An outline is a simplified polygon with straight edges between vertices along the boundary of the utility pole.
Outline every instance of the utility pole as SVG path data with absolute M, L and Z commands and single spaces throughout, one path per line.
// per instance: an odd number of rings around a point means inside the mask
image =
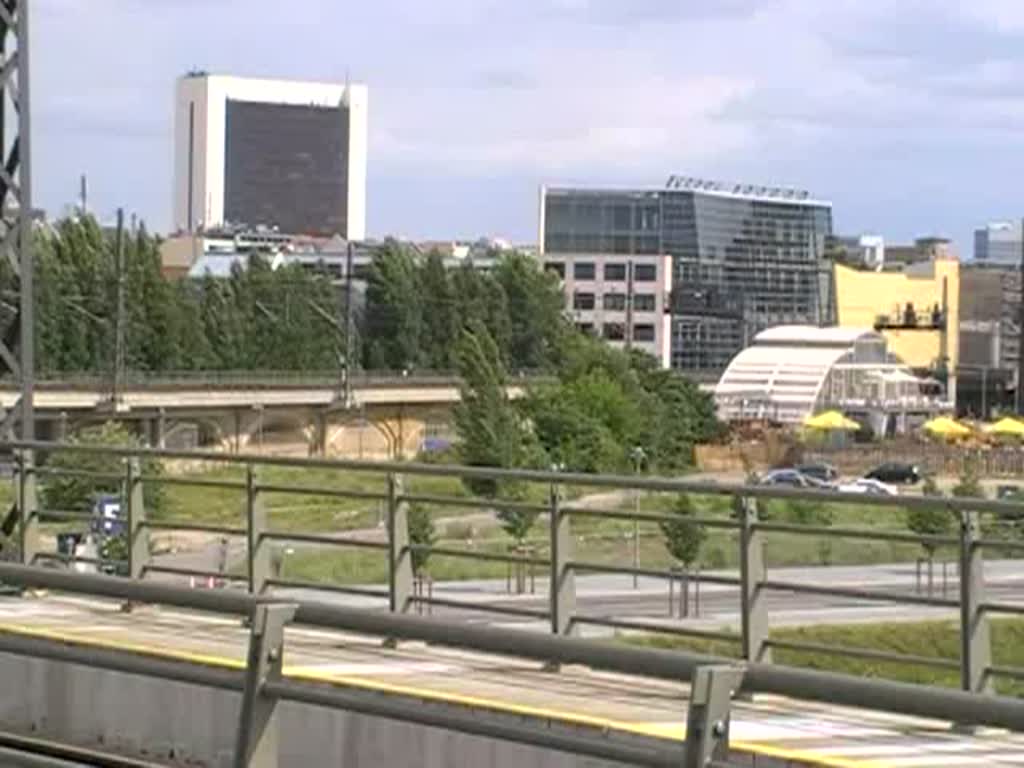
M 18 424 L 17 436 L 24 440 L 33 440 L 35 435 L 34 395 L 35 377 L 34 342 L 34 302 L 32 238 L 32 204 L 29 51 L 29 17 L 27 0 L 5 0 L 0 21 L 0 107 L 0 249 L 18 278 L 18 313 L 0 337 L 0 370 L 9 371 L 20 385 L 19 400 L 4 413 L 0 427 L 0 435 L 11 435 Z M 15 112 L 12 120 L 7 111 L 10 106 Z
M 116 412 L 123 396 L 125 364 L 125 274 L 124 241 L 124 215 L 123 208 L 118 208 L 117 214 L 115 249 L 116 289 L 116 311 L 114 327 L 115 333 L 115 343 L 114 366 L 112 384 L 112 406 Z
M 87 176 L 83 173 L 80 177 L 80 212 L 83 216 L 87 213 L 88 207 L 88 195 Z
M 342 385 L 342 395 L 345 408 L 351 406 L 351 373 L 353 368 L 354 344 L 353 291 L 353 245 L 352 241 L 347 241 L 346 258 L 345 291 L 345 317 L 344 321 L 345 335 L 344 341 L 345 345 L 344 359 L 342 373 L 343 378 Z

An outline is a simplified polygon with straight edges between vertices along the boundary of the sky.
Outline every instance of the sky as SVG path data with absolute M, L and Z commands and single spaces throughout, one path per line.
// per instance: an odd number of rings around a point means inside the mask
M 368 234 L 443 239 L 492 235 L 527 243 L 536 241 L 539 184 L 662 186 L 670 174 L 804 188 L 833 203 L 834 230 L 846 234 L 875 232 L 896 243 L 929 233 L 950 236 L 962 257 L 972 255 L 972 230 L 987 221 L 1024 215 L 1024 2 L 1017 0 L 373 0 L 32 0 L 32 83 L 35 202 L 56 215 L 77 196 L 79 175 L 89 175 L 90 207 L 106 219 L 120 204 L 160 232 L 171 223 L 173 81 L 190 68 L 239 75 L 366 83 L 369 88 Z

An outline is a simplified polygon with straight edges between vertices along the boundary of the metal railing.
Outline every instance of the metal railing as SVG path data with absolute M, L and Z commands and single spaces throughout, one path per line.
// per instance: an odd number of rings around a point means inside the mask
M 631 631 L 660 632 L 735 643 L 749 670 L 743 686 L 792 696 L 945 719 L 1007 725 L 1012 721 L 989 716 L 1004 707 L 1024 716 L 1024 702 L 992 696 L 994 678 L 1024 679 L 1024 670 L 993 663 L 989 621 L 991 615 L 1024 616 L 1024 604 L 991 600 L 983 571 L 983 551 L 1024 552 L 1024 542 L 991 538 L 981 530 L 982 515 L 1022 519 L 1024 505 L 1005 501 L 904 496 L 873 496 L 866 502 L 887 510 L 943 508 L 956 519 L 955 535 L 923 535 L 884 529 L 793 524 L 763 519 L 759 512 L 772 500 L 807 501 L 830 505 L 865 504 L 865 497 L 830 492 L 634 476 L 608 476 L 424 464 L 224 455 L 198 452 L 16 442 L 5 445 L 16 454 L 15 482 L 23 563 L 40 561 L 39 524 L 48 512 L 38 504 L 37 482 L 56 471 L 43 461 L 54 453 L 73 452 L 124 459 L 123 473 L 92 473 L 108 481 L 116 478 L 124 490 L 128 543 L 125 570 L 133 581 L 158 573 L 222 579 L 222 572 L 163 567 L 152 562 L 148 535 L 154 530 L 190 530 L 245 538 L 245 573 L 229 575 L 256 597 L 283 588 L 313 589 L 385 599 L 391 616 L 345 613 L 359 623 L 379 621 L 379 633 L 389 635 L 397 626 L 408 627 L 407 637 L 522 656 L 531 642 L 562 641 L 586 624 Z M 679 519 L 668 513 L 592 509 L 567 501 L 567 489 L 629 489 L 661 493 L 724 497 L 730 500 L 732 517 L 695 516 L 687 519 L 696 525 L 732 533 L 739 568 L 736 574 L 702 572 L 689 575 L 686 580 L 719 585 L 735 591 L 740 616 L 738 632 L 713 631 L 678 623 L 640 622 L 611 615 L 589 615 L 577 609 L 576 575 L 586 573 L 614 573 L 664 579 L 667 586 L 681 577 L 675 568 L 645 568 L 577 559 L 572 521 L 583 518 L 641 520 L 649 525 Z M 837 688 L 839 676 L 771 665 L 772 650 L 824 651 L 769 637 L 768 596 L 780 592 L 958 611 L 961 650 L 958 660 L 934 659 L 873 649 L 828 647 L 831 655 L 959 670 L 961 691 L 913 686 L 896 696 L 887 681 L 850 678 Z M 820 584 L 768 576 L 763 545 L 773 535 L 861 539 L 954 548 L 958 556 L 957 598 L 858 586 Z M 548 549 L 529 556 L 410 542 L 409 507 L 413 502 L 545 514 Z M 547 573 L 547 606 L 543 609 L 464 600 L 416 590 L 411 558 L 416 550 L 443 556 L 543 568 Z M 289 492 L 376 501 L 385 506 L 383 533 L 378 540 L 275 530 L 268 521 L 267 494 Z M 380 552 L 388 578 L 380 587 L 291 580 L 275 572 L 272 547 L 287 542 Z M 147 520 L 143 492 L 144 485 L 169 482 L 234 490 L 244 502 L 244 524 L 224 526 L 186 521 Z M 554 638 L 523 631 L 504 645 L 451 639 L 445 630 L 424 632 L 419 624 L 389 624 L 414 620 L 410 615 L 423 605 L 544 621 Z M 508 481 L 543 486 L 544 501 L 472 498 L 405 491 L 406 482 L 423 477 Z M 261 481 L 263 467 L 305 468 L 377 476 L 383 481 L 380 492 Z M 142 460 L 191 459 L 242 467 L 243 479 L 143 475 Z M 609 660 L 636 650 L 603 646 Z M 538 657 L 563 645 L 542 645 Z
M 423 725 L 553 750 L 641 766 L 729 767 L 728 723 L 731 697 L 739 690 L 744 668 L 699 656 L 629 648 L 622 659 L 602 645 L 568 638 L 539 637 L 519 650 L 510 634 L 487 628 L 451 627 L 431 619 L 375 614 L 315 603 L 275 601 L 231 591 L 199 591 L 104 576 L 78 574 L 0 563 L 0 579 L 27 588 L 42 588 L 138 603 L 159 604 L 247 617 L 250 628 L 249 648 L 244 669 L 191 662 L 134 651 L 119 651 L 0 630 L 0 653 L 15 654 L 242 693 L 233 766 L 267 768 L 278 765 L 277 702 L 290 701 Z M 550 722 L 530 723 L 519 717 L 504 719 L 449 707 L 429 706 L 406 694 L 372 696 L 347 688 L 306 682 L 283 674 L 284 627 L 292 622 L 381 636 L 390 641 L 444 637 L 447 645 L 484 650 L 552 663 L 576 663 L 691 683 L 685 744 L 679 746 L 666 739 L 619 739 L 599 728 L 559 729 Z M 32 764 L 65 765 L 57 760 Z

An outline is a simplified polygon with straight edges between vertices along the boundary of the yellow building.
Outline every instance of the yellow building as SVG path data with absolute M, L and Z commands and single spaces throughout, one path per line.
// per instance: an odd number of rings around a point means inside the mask
M 834 268 L 838 326 L 844 327 L 875 328 L 884 334 L 888 342 L 888 349 L 914 369 L 932 369 L 945 357 L 948 371 L 955 372 L 959 362 L 959 333 L 960 262 L 954 258 L 940 258 L 908 265 L 899 271 L 867 271 L 836 264 Z

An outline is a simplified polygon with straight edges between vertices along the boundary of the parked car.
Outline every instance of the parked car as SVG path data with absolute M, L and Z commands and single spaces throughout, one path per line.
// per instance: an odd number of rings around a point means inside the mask
M 898 495 L 898 490 L 893 486 L 874 479 L 866 478 L 861 478 L 847 483 L 840 484 L 836 489 L 842 493 L 851 493 L 871 495 Z
M 826 483 L 830 483 L 836 481 L 839 475 L 835 467 L 825 463 L 816 463 L 810 464 L 800 465 L 796 467 L 797 471 L 807 477 L 813 478 Z
M 912 485 L 918 483 L 921 479 L 921 475 L 917 466 L 906 463 L 894 462 L 887 462 L 876 467 L 864 475 L 865 478 L 879 481 L 883 483 L 890 483 Z
M 760 478 L 759 484 L 763 485 L 825 490 L 831 488 L 831 485 L 814 477 L 806 475 L 795 469 L 780 469 L 770 471 Z

